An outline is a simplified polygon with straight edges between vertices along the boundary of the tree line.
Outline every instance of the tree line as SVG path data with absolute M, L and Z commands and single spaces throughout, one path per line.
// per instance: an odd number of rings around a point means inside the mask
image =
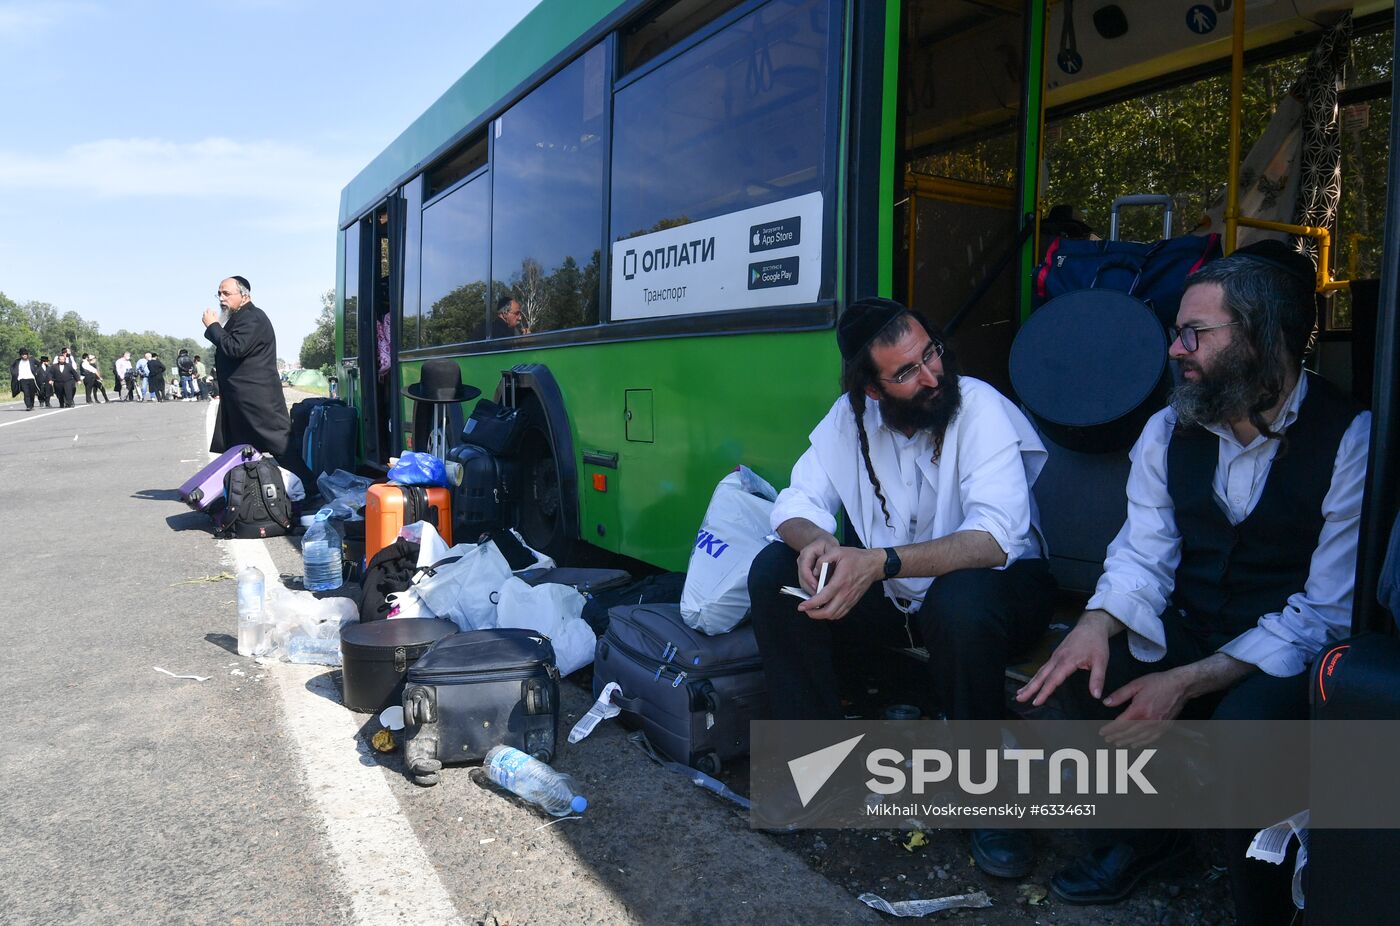
M 110 380 L 113 361 L 125 351 L 131 351 L 134 359 L 147 351 L 158 352 L 170 367 L 181 348 L 201 355 L 212 368 L 213 347 L 188 338 L 176 338 L 149 330 L 138 332 L 121 329 L 112 334 L 103 334 L 96 322 L 88 320 L 73 310 L 62 312 L 50 303 L 35 301 L 18 303 L 0 291 L 0 356 L 5 360 L 0 366 L 0 379 L 4 385 L 0 401 L 9 395 L 9 367 L 21 349 L 28 349 L 35 360 L 45 355 L 51 358 L 64 347 L 74 347 L 79 358 L 85 353 L 96 354 L 105 380 Z

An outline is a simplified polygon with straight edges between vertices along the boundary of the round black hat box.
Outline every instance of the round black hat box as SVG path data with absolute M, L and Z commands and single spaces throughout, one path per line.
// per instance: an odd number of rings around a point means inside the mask
M 343 701 L 346 707 L 356 712 L 373 713 L 400 702 L 407 670 L 437 641 L 459 631 L 451 621 L 426 618 L 405 618 L 348 624 L 342 628 L 341 637 Z
M 1163 327 L 1148 304 L 1123 292 L 1106 289 L 1086 289 L 1066 293 L 1047 302 L 1027 319 L 1013 341 L 1009 361 L 1010 380 L 1018 398 L 1045 435 L 1062 447 L 1084 453 L 1119 452 L 1132 446 L 1150 416 L 1165 405 L 1171 381 L 1167 368 L 1168 341 Z

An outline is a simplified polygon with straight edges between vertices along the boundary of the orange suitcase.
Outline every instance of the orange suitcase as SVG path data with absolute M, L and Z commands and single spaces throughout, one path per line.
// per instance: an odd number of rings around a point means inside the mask
M 377 552 L 394 542 L 403 526 L 422 520 L 431 523 L 448 546 L 453 544 L 451 526 L 450 491 L 441 487 L 407 486 L 391 483 L 380 483 L 369 486 L 365 509 L 365 563 L 369 562 Z

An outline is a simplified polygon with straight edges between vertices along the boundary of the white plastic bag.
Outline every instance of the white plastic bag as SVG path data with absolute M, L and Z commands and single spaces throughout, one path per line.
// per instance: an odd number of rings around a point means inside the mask
M 496 592 L 511 575 L 509 564 L 493 543 L 477 545 L 464 544 L 449 549 L 447 558 L 419 570 L 407 592 L 395 597 L 393 603 L 403 607 L 394 617 L 431 616 L 452 621 L 462 631 L 496 627 Z M 429 613 L 406 613 L 413 604 L 420 605 Z
M 585 597 L 572 587 L 554 583 L 546 583 L 533 587 L 517 577 L 511 577 L 500 587 L 497 609 L 498 626 L 531 629 L 550 638 L 555 654 L 555 663 L 561 675 L 567 675 L 593 662 L 597 640 L 591 628 L 581 616 L 585 601 Z
M 769 519 L 777 494 L 774 488 L 748 468 L 741 466 L 721 480 L 713 495 L 691 554 L 681 601 L 682 618 L 689 627 L 711 635 L 727 632 L 741 622 L 750 606 L 746 579 L 753 559 L 764 547 L 770 530 Z
M 359 612 L 355 600 L 345 597 L 327 597 L 318 599 L 310 592 L 279 587 L 269 590 L 264 610 L 265 619 L 271 626 L 266 636 L 267 646 L 256 654 L 267 659 L 297 662 L 310 662 L 326 665 L 340 665 L 339 648 L 340 629 L 346 623 L 358 620 Z

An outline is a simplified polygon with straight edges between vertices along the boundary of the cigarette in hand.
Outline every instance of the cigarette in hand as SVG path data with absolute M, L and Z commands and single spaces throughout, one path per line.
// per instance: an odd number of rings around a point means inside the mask
M 825 584 L 828 572 L 829 562 L 823 562 L 822 564 L 816 589 L 816 593 L 821 593 Z

